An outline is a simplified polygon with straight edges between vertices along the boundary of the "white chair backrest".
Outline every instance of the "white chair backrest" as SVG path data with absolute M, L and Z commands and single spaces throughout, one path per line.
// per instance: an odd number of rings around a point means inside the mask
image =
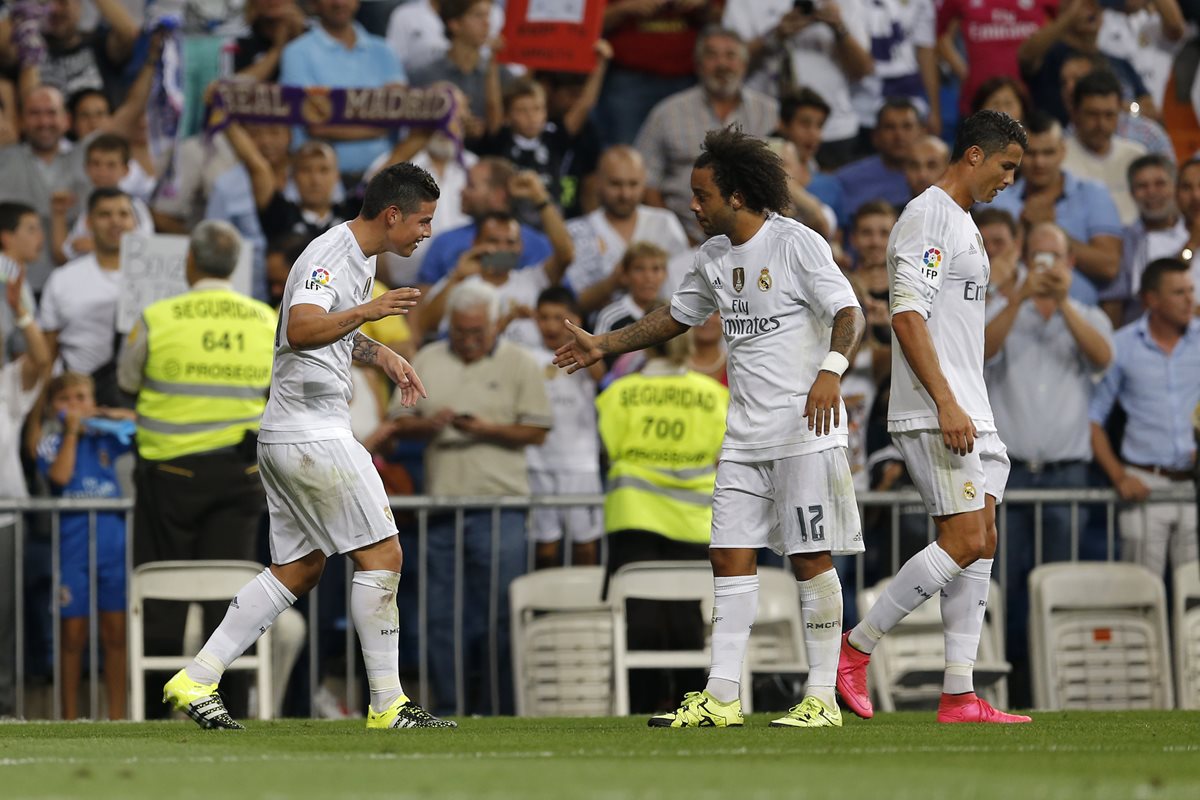
M 518 577 L 510 585 L 510 603 L 515 618 L 518 612 L 528 609 L 543 610 L 562 610 L 599 607 L 604 605 L 601 597 L 604 580 L 604 568 L 596 566 L 543 569 Z
M 137 595 L 142 599 L 171 600 L 200 602 L 233 598 L 244 585 L 262 571 L 263 567 L 255 562 L 227 560 L 208 561 L 168 561 L 147 563 L 136 568 L 131 585 L 136 587 Z
M 1175 639 L 1176 671 L 1178 678 L 1178 706 L 1184 709 L 1200 709 L 1200 562 L 1190 562 L 1177 567 L 1173 576 L 1174 609 L 1172 627 Z
M 1128 563 L 1084 563 L 1052 563 L 1035 568 L 1030 575 L 1030 648 L 1035 707 L 1049 709 L 1103 709 L 1173 708 L 1174 698 L 1170 652 L 1167 635 L 1165 590 L 1161 579 L 1142 566 Z
M 611 578 L 608 591 L 609 602 L 616 608 L 623 609 L 626 600 L 633 598 L 664 601 L 681 600 L 696 600 L 700 602 L 702 615 L 706 620 L 711 618 L 713 602 L 713 577 L 710 564 L 706 561 L 649 561 L 629 564 L 620 568 Z

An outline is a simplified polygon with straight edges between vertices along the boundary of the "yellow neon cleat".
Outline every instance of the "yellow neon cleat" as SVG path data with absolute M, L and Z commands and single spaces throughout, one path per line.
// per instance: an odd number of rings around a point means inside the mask
M 722 703 L 706 691 L 687 693 L 681 706 L 677 710 L 656 715 L 649 719 L 648 726 L 677 728 L 690 727 L 742 727 L 744 722 L 739 698 L 727 703 Z
M 821 727 L 842 727 L 842 718 L 840 710 L 835 704 L 832 708 L 816 697 L 808 696 L 803 699 L 801 703 L 791 708 L 787 715 L 771 722 L 770 727 L 816 728 Z
M 426 728 L 457 728 L 457 722 L 437 718 L 402 694 L 387 710 L 378 713 L 369 707 L 366 725 L 367 729 Z
M 163 687 L 163 702 L 185 713 L 204 729 L 244 730 L 244 727 L 230 716 L 218 692 L 218 683 L 205 685 L 192 680 L 182 668 Z

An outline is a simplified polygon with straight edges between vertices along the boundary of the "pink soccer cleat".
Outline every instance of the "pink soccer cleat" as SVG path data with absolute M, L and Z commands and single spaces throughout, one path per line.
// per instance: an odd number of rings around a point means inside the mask
M 867 686 L 867 668 L 871 657 L 853 647 L 849 642 L 849 632 L 843 633 L 836 683 L 837 690 L 848 707 L 860 718 L 869 719 L 873 717 L 873 710 Z
M 963 694 L 941 694 L 937 718 L 938 723 L 991 723 L 1008 724 L 1033 722 L 1031 717 L 1003 712 L 994 708 L 986 701 L 978 697 L 974 692 Z

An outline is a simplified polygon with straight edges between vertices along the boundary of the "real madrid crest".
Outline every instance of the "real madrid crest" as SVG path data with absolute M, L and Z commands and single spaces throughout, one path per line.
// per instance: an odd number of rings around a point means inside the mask
M 740 293 L 744 287 L 744 268 L 740 267 L 734 267 L 732 272 L 733 286 L 736 292 Z
M 964 483 L 962 492 L 963 496 L 966 500 L 973 500 L 976 496 L 976 489 L 972 481 L 968 481 Z
M 770 290 L 772 283 L 768 268 L 763 268 L 758 279 L 758 288 L 764 292 Z

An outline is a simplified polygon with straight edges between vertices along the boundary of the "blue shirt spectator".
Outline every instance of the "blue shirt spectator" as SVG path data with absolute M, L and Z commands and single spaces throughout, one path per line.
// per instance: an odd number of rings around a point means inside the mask
M 1129 417 L 1119 451 L 1121 459 L 1130 464 L 1153 466 L 1182 471 L 1192 469 L 1196 446 L 1192 424 L 1192 415 L 1200 400 L 1200 320 L 1194 319 L 1188 322 L 1180 339 L 1171 352 L 1167 352 L 1155 340 L 1150 331 L 1150 315 L 1146 314 L 1114 335 L 1115 360 L 1094 392 L 1089 411 L 1091 421 L 1101 426 L 1105 424 L 1115 402 L 1119 401 Z
M 434 237 L 418 273 L 418 283 L 424 285 L 435 284 L 453 270 L 463 252 L 471 248 L 476 236 L 476 224 L 472 222 Z M 551 256 L 552 250 L 549 240 L 543 233 L 522 223 L 521 228 L 522 248 L 517 268 L 538 265 Z
M 1098 182 L 1079 178 L 1064 170 L 1062 170 L 1062 190 L 1054 205 L 1055 221 L 1073 240 L 1090 244 L 1095 236 L 1121 237 L 1123 230 L 1115 204 L 1106 188 Z M 989 206 L 1009 211 L 1017 220 L 1022 219 L 1027 189 L 1027 180 L 1022 178 L 998 195 Z M 1078 265 L 1071 284 L 1070 297 L 1082 303 L 1093 306 L 1099 303 L 1099 285 L 1078 269 Z
M 864 158 L 843 167 L 834 174 L 842 188 L 844 197 L 839 227 L 846 228 L 858 209 L 869 200 L 883 199 L 900 210 L 913 196 L 907 181 L 904 168 L 922 132 L 919 115 L 913 103 L 905 98 L 889 98 L 878 112 L 875 127 L 871 134 L 873 145 L 879 154 Z
M 811 180 L 806 188 L 808 192 L 833 210 L 839 222 L 846 216 L 845 209 L 845 198 L 841 184 L 835 176 L 829 174 L 817 172 L 815 166 L 811 168 Z
M 347 3 L 318 0 L 314 6 L 320 23 L 285 47 L 281 61 L 280 82 L 287 85 L 344 88 L 378 87 L 407 82 L 407 77 L 400 63 L 383 38 L 370 34 L 353 19 L 359 5 L 356 0 Z M 362 174 L 377 157 L 389 150 L 389 137 L 382 135 L 375 139 L 332 141 L 343 174 Z M 302 135 L 295 138 L 293 144 L 297 145 L 305 139 Z

